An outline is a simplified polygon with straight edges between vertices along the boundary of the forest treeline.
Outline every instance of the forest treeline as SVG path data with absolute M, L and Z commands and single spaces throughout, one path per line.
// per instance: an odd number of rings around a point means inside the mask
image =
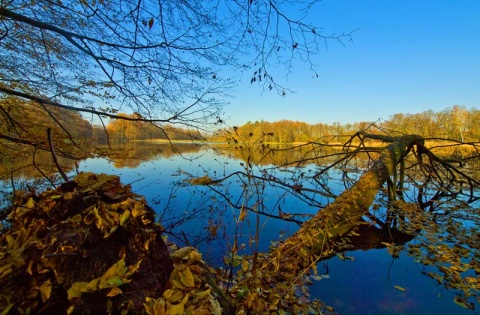
M 210 135 L 194 130 L 188 130 L 167 125 L 160 128 L 150 123 L 113 120 L 106 127 L 110 138 L 114 143 L 136 140 L 168 139 L 175 140 L 199 140 L 206 139 L 210 141 L 223 142 L 233 135 L 244 141 L 256 141 L 260 139 L 264 142 L 281 143 L 316 141 L 330 136 L 334 138 L 338 135 L 350 135 L 358 131 L 368 128 L 373 122 L 363 122 L 343 124 L 339 123 L 327 124 L 322 123 L 310 124 L 303 122 L 285 120 L 274 122 L 259 121 L 247 123 L 243 125 L 219 130 Z M 417 134 L 427 138 L 447 138 L 467 142 L 480 140 L 480 109 L 468 109 L 463 106 L 456 105 L 439 112 L 430 110 L 415 114 L 405 114 L 399 113 L 391 116 L 389 120 L 374 122 L 381 128 L 406 134 Z M 135 117 L 134 114 L 127 117 Z
M 107 124 L 106 129 L 110 141 L 114 143 L 123 143 L 138 140 L 205 140 L 205 136 L 197 130 L 191 130 L 183 128 L 177 128 L 168 124 L 161 126 L 149 122 L 139 121 L 133 121 L 117 119 L 118 120 L 113 120 Z M 118 114 L 121 116 L 135 119 L 141 117 L 135 113 L 130 115 L 126 114 Z M 103 138 L 101 139 L 104 141 L 107 139 Z
M 59 109 L 55 111 L 45 111 L 43 106 L 29 102 L 21 103 L 5 100 L 0 103 L 0 112 L 11 123 L 0 126 L 0 138 L 7 139 L 13 138 L 18 139 L 18 143 L 26 143 L 36 135 L 46 135 L 47 128 L 51 127 L 58 142 L 71 142 L 75 139 L 100 144 L 122 144 L 140 140 L 203 140 L 221 142 L 234 138 L 238 141 L 253 142 L 261 140 L 265 143 L 288 143 L 324 140 L 331 136 L 330 141 L 335 141 L 337 135 L 350 135 L 359 130 L 363 130 L 369 127 L 374 122 L 363 122 L 343 124 L 339 123 L 327 124 L 322 123 L 310 124 L 303 122 L 284 120 L 273 122 L 262 121 L 248 122 L 241 126 L 225 128 L 210 134 L 194 129 L 177 128 L 171 125 L 159 126 L 148 122 L 117 119 L 110 121 L 103 126 L 94 125 L 75 112 Z M 408 134 L 417 134 L 427 138 L 447 138 L 465 142 L 476 141 L 480 140 L 480 109 L 468 109 L 463 106 L 456 105 L 439 112 L 430 110 L 415 114 L 395 114 L 388 120 L 375 122 L 376 126 L 382 129 Z M 121 116 L 132 119 L 139 118 L 138 114 L 120 114 Z M 21 125 L 30 127 L 17 128 Z
M 456 105 L 439 112 L 435 112 L 431 110 L 416 114 L 395 114 L 388 120 L 375 122 L 378 131 L 382 129 L 407 134 L 417 134 L 427 138 L 447 138 L 467 142 L 480 140 L 480 109 L 467 109 L 462 106 Z M 221 130 L 210 138 L 218 141 L 229 136 L 237 141 L 253 142 L 257 141 L 277 143 L 287 143 L 315 141 L 324 140 L 330 137 L 329 141 L 335 141 L 338 135 L 351 135 L 360 130 L 364 130 L 373 124 L 373 122 L 363 122 L 343 124 L 339 123 L 327 124 L 320 123 L 314 124 L 308 124 L 303 122 L 283 120 L 275 122 L 258 121 L 254 122 L 249 122 L 244 125 Z M 376 133 L 373 129 L 368 132 Z

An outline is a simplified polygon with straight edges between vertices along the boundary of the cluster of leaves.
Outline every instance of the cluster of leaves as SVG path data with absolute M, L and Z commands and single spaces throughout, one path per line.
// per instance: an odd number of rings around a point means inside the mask
M 103 275 L 88 282 L 74 282 L 68 292 L 68 299 L 72 300 L 81 298 L 82 294 L 99 290 L 111 288 L 111 289 L 107 294 L 108 297 L 112 297 L 122 293 L 122 290 L 118 287 L 123 284 L 131 281 L 130 277 L 138 270 L 142 261 L 140 259 L 135 265 L 126 267 L 124 258 L 122 258 L 105 272 Z M 73 310 L 73 305 L 69 310 Z
M 154 214 L 143 198 L 132 193 L 129 186 L 123 186 L 117 176 L 97 175 L 90 173 L 82 173 L 73 181 L 68 182 L 53 190 L 49 190 L 37 195 L 33 193 L 22 194 L 18 191 L 9 219 L 11 226 L 0 238 L 0 281 L 3 285 L 0 289 L 0 311 L 6 313 L 10 311 L 41 313 L 56 312 L 73 313 L 89 311 L 94 313 L 119 310 L 142 311 L 145 298 L 163 292 L 171 270 L 173 269 L 166 246 L 161 236 L 161 227 L 153 223 Z
M 412 234 L 419 233 L 414 241 L 408 244 L 407 249 L 408 253 L 426 267 L 423 273 L 448 289 L 452 289 L 457 293 L 454 299 L 455 303 L 465 308 L 474 309 L 475 305 L 474 300 L 480 301 L 480 261 L 479 257 L 480 241 L 478 234 L 478 209 L 461 207 L 457 208 L 449 204 L 450 211 L 457 212 L 453 215 L 445 216 L 419 210 L 415 204 L 403 204 L 398 207 L 402 214 L 401 228 Z
M 241 256 L 235 257 L 235 261 L 240 265 L 234 278 L 230 280 L 233 285 L 228 291 L 231 297 L 236 301 L 237 309 L 237 314 L 327 314 L 334 310 L 317 299 L 311 300 L 308 286 L 312 284 L 312 280 L 320 280 L 324 277 L 318 273 L 316 266 L 317 259 L 313 259 L 308 269 L 299 270 L 299 260 L 310 259 L 308 253 L 300 245 L 301 258 L 296 259 L 293 255 L 288 255 L 287 259 L 275 259 L 262 254 L 252 256 Z M 228 283 L 227 273 L 218 273 L 219 278 L 223 276 L 223 283 Z M 284 270 L 292 270 L 290 274 L 285 273 Z M 279 264 L 284 264 L 281 268 Z
M 167 288 L 161 297 L 156 299 L 147 297 L 145 305 L 146 313 L 150 315 L 164 315 L 200 314 L 198 315 L 208 314 L 221 315 L 223 310 L 215 295 L 215 291 L 212 286 L 208 284 L 211 270 L 209 270 L 202 259 L 201 254 L 192 247 L 185 247 L 178 249 L 172 244 L 173 250 L 170 257 L 173 259 L 174 269 L 170 276 Z

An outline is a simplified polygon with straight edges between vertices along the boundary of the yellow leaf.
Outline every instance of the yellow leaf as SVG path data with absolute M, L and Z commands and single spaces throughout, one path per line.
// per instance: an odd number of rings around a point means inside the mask
M 61 246 L 60 248 L 62 252 L 72 252 L 76 251 L 76 248 L 75 248 L 70 245 L 63 245 L 65 246 Z
M 239 217 L 239 222 L 241 222 L 245 219 L 247 212 L 247 210 L 243 207 L 242 206 L 241 211 Z
M 242 270 L 245 272 L 247 272 L 249 265 L 248 261 L 245 259 L 243 259 L 242 262 Z
M 406 290 L 406 289 L 400 286 L 395 285 L 394 288 L 400 291 L 405 292 Z
M 182 282 L 176 279 L 171 279 L 172 284 L 176 287 L 181 289 L 185 289 L 185 287 L 182 283 Z
M 166 304 L 164 300 L 162 299 L 157 299 L 154 304 L 154 315 L 165 315 L 165 304 Z
M 113 297 L 117 295 L 122 293 L 122 290 L 120 289 L 121 288 L 115 287 L 113 288 L 108 292 L 106 296 L 109 297 Z
M 183 315 L 185 307 L 185 304 L 188 300 L 189 295 L 187 294 L 180 303 L 176 305 L 172 305 L 169 307 L 168 308 L 165 314 L 166 315 Z
M 197 313 L 195 313 L 195 306 L 193 305 L 189 305 L 184 311 L 184 315 L 197 315 Z
M 29 233 L 35 233 L 32 229 L 28 230 L 25 228 L 21 228 L 23 229 L 18 230 L 17 237 L 14 239 L 12 235 L 7 235 L 7 249 L 13 250 L 25 247 L 27 242 L 30 237 Z
M 206 175 L 205 176 L 196 178 L 188 179 L 184 181 L 188 182 L 193 185 L 207 185 L 213 181 L 213 180 Z
M 80 214 L 76 214 L 76 215 L 66 221 L 69 221 L 73 223 L 80 223 L 82 220 L 82 216 Z
M 47 301 L 50 298 L 52 289 L 52 284 L 50 280 L 47 280 L 41 285 L 39 289 L 41 294 L 42 302 L 43 302 Z
M 201 253 L 197 252 L 199 251 L 193 250 L 189 253 L 189 256 L 190 260 L 197 261 L 201 262 L 202 261 L 202 257 Z
M 135 273 L 140 267 L 142 260 L 137 261 L 134 265 L 130 265 L 128 268 L 128 272 L 127 272 L 122 276 L 125 277 L 129 277 Z
M 134 208 L 132 211 L 132 213 L 131 213 L 134 218 L 138 218 L 136 217 L 141 216 L 147 213 L 145 209 L 141 203 L 140 202 L 136 202 Z
M 467 309 L 473 310 L 474 308 L 474 307 L 473 303 L 470 303 L 466 301 L 463 297 L 459 297 L 457 296 L 455 297 L 454 298 L 454 302 L 458 305 Z
M 211 293 L 211 288 L 206 289 L 208 290 L 201 291 L 196 293 L 194 297 L 194 301 L 198 301 L 203 299 L 208 298 Z
M 92 291 L 87 287 L 89 283 L 87 282 L 76 282 L 72 284 L 71 289 L 75 290 L 79 292 L 87 292 Z
M 167 310 L 165 314 L 166 315 L 183 315 L 184 310 L 184 306 L 183 304 L 179 304 L 177 305 L 171 305 Z
M 15 239 L 12 235 L 8 234 L 6 236 L 7 245 L 6 249 L 13 249 L 13 245 L 15 244 Z
M 25 205 L 25 207 L 27 207 L 29 209 L 33 209 L 35 207 L 35 203 L 33 199 L 34 198 L 29 198 L 29 199 Z
M 194 287 L 195 285 L 195 283 L 194 278 L 192 273 L 188 267 L 186 267 L 185 270 L 179 271 L 179 273 L 180 281 L 187 287 Z
M 9 275 L 13 271 L 13 267 L 11 263 L 0 266 L 0 279 L 1 279 Z
M 191 247 L 183 247 L 173 253 L 171 255 L 172 258 L 184 259 L 188 259 L 190 258 L 189 255 L 192 250 L 195 250 Z
M 100 282 L 100 278 L 97 278 L 91 281 L 86 285 L 87 291 L 83 291 L 85 292 L 88 292 L 97 290 Z
M 110 233 L 108 233 L 104 235 L 104 239 L 106 239 L 110 237 L 118 228 L 118 226 L 116 225 L 114 226 L 113 226 L 109 232 Z
M 148 241 L 145 241 L 144 245 L 143 245 L 145 250 L 148 251 L 149 249 L 150 240 L 146 240 Z
M 125 264 L 125 263 L 124 259 L 121 259 L 106 271 L 102 278 L 108 278 L 112 276 L 123 276 L 126 272 L 128 269 Z
M 74 193 L 72 192 L 67 192 L 63 195 L 63 199 L 66 200 L 70 200 L 74 197 Z
M 478 278 L 474 277 L 465 277 L 464 280 L 468 283 L 475 284 L 479 283 L 480 280 Z
M 169 281 L 176 287 L 181 289 L 185 289 L 185 287 L 182 283 L 179 278 L 179 270 L 176 268 L 175 268 L 170 275 Z
M 88 292 L 88 290 L 86 288 L 88 283 L 86 282 L 77 282 L 72 284 L 71 288 L 67 291 L 68 299 L 71 300 L 75 298 L 81 298 L 83 292 Z
M 88 225 L 92 224 L 95 220 L 95 215 L 91 212 L 90 212 L 85 216 L 84 221 L 84 223 Z
M 73 312 L 75 307 L 76 306 L 72 305 L 67 309 L 66 313 L 67 315 L 71 315 Z
M 33 276 L 34 271 L 35 272 L 33 268 L 35 263 L 33 260 L 30 260 L 28 263 L 28 265 L 27 270 L 25 270 L 29 275 Z
M 154 299 L 147 297 L 146 299 L 146 303 L 143 304 L 148 315 L 165 315 L 165 310 L 166 304 L 164 298 Z
M 120 226 L 124 226 L 124 225 L 129 218 L 131 214 L 131 213 L 128 209 L 123 212 L 123 213 L 120 217 L 120 222 Z
M 99 214 L 98 209 L 95 205 L 93 208 L 93 214 L 95 217 L 95 221 L 96 225 L 99 230 L 102 230 L 105 224 L 104 223 L 102 218 Z
M 146 225 L 150 224 L 152 221 L 145 215 L 144 214 L 141 218 L 143 224 Z
M 163 293 L 163 297 L 169 302 L 171 303 L 175 303 L 181 300 L 184 296 L 182 292 L 182 291 L 175 289 L 168 289 Z

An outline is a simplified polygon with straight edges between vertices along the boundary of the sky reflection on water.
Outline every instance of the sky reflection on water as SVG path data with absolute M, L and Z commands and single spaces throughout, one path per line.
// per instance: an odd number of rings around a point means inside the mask
M 200 177 L 208 173 L 213 178 L 218 178 L 243 169 L 239 160 L 219 155 L 207 150 L 168 158 L 159 157 L 153 160 L 142 162 L 135 168 L 116 168 L 112 162 L 102 159 L 90 159 L 80 163 L 80 170 L 101 173 L 118 174 L 124 184 L 131 183 L 134 192 L 143 195 L 160 216 L 160 222 L 167 227 L 177 221 L 182 223 L 167 230 L 175 235 L 169 235 L 170 239 L 183 245 L 187 242 L 199 249 L 210 264 L 219 266 L 233 244 L 235 233 L 240 246 L 244 245 L 244 250 L 238 254 L 249 254 L 258 246 L 259 252 L 267 251 L 272 241 L 278 241 L 281 236 L 287 237 L 298 229 L 297 224 L 263 216 L 258 216 L 260 237 L 258 244 L 253 240 L 257 227 L 257 215 L 250 212 L 242 223 L 238 225 L 239 211 L 230 207 L 208 187 L 187 185 L 182 181 L 189 176 Z M 436 284 L 434 280 L 421 273 L 425 267 L 404 254 L 394 261 L 386 249 L 373 249 L 375 250 L 347 252 L 346 255 L 354 257 L 354 261 L 343 261 L 336 257 L 318 264 L 318 270 L 320 275 L 328 269 L 328 278 L 316 282 L 310 287 L 312 298 L 317 298 L 332 306 L 341 314 L 477 314 L 478 311 L 471 311 L 457 306 L 453 301 L 454 293 Z M 277 205 L 276 200 L 282 192 L 266 189 L 265 204 L 275 206 L 271 213 L 278 211 L 278 205 L 286 211 L 296 212 L 315 213 L 316 208 L 308 207 L 304 203 L 293 198 L 284 199 Z M 243 187 L 233 180 L 225 183 L 219 188 L 238 197 Z M 399 286 L 405 289 L 405 293 L 393 287 Z

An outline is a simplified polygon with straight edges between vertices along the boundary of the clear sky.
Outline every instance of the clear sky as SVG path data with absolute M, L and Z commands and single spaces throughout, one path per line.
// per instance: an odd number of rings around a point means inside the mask
M 319 57 L 318 79 L 312 77 L 312 73 L 299 66 L 288 78 L 287 85 L 297 93 L 284 97 L 251 85 L 246 77 L 237 87 L 224 111 L 229 125 L 239 125 L 255 120 L 275 121 L 285 119 L 303 121 L 310 123 L 349 123 L 387 119 L 394 113 L 419 113 L 427 110 L 440 111 L 456 104 L 471 108 L 480 108 L 480 0 L 325 0 L 315 6 L 311 14 L 324 29 L 325 34 L 349 32 L 359 28 L 353 35 L 353 42 L 347 42 L 345 47 L 331 42 Z

